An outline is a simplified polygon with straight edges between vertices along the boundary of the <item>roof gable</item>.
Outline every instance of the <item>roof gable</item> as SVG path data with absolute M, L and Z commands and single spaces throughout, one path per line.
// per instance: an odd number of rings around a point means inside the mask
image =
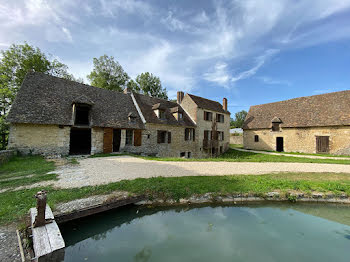
M 182 111 L 184 111 L 179 104 L 156 97 L 152 97 L 145 95 L 134 93 L 134 96 L 147 123 L 163 124 L 181 126 L 195 126 L 195 125 L 187 114 Z M 159 119 L 154 111 L 160 108 L 164 110 L 166 118 L 164 119 Z M 178 121 L 173 114 L 177 111 L 183 112 L 183 118 Z
M 253 106 L 250 109 L 244 123 L 244 129 L 248 129 L 271 128 L 273 120 L 278 117 L 281 121 L 281 127 L 307 127 L 330 126 L 339 126 L 350 125 L 350 90 L 344 91 L 306 97 L 302 97 L 278 102 Z
M 190 94 L 187 94 L 194 102 L 199 108 L 205 109 L 217 112 L 224 113 L 229 113 L 229 112 L 224 110 L 222 105 L 219 102 L 211 100 L 201 97 Z

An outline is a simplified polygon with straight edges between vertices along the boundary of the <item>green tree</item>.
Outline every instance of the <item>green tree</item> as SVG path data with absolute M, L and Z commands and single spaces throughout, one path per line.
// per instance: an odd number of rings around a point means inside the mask
M 99 58 L 93 58 L 93 63 L 94 67 L 92 72 L 86 77 L 91 81 L 91 85 L 102 88 L 118 91 L 122 91 L 127 85 L 129 77 L 122 67 L 118 62 L 113 59 L 115 57 L 104 55 Z
M 0 66 L 0 148 L 4 149 L 7 144 L 8 124 L 5 120 L 7 114 L 26 75 L 28 71 L 33 70 L 37 72 L 43 72 L 52 75 L 72 80 L 75 80 L 73 76 L 68 73 L 68 67 L 56 59 L 51 59 L 51 55 L 47 56 L 38 48 L 25 43 L 17 45 L 13 44 L 6 50 L 1 51 Z
M 141 89 L 140 91 L 140 87 L 132 78 L 127 84 L 127 88 L 131 91 L 138 93 L 140 93 Z
M 167 93 L 166 89 L 162 87 L 160 79 L 152 74 L 148 72 L 140 74 L 136 78 L 136 85 L 137 85 L 140 92 L 147 95 L 155 97 L 163 98 L 164 99 L 168 99 Z
M 244 127 L 243 126 L 244 121 L 248 113 L 244 110 L 240 111 L 235 113 L 235 118 L 231 118 L 231 127 L 240 128 Z

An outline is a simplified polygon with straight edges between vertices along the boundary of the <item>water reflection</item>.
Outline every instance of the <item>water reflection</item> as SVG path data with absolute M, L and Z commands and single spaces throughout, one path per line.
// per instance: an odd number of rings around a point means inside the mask
M 105 213 L 74 223 L 65 224 L 61 229 L 67 245 L 65 261 L 92 261 L 244 261 L 350 261 L 350 253 L 348 249 L 350 242 L 350 208 L 345 206 L 331 205 L 323 206 L 312 204 L 293 205 L 277 204 L 266 206 L 257 206 L 225 207 L 177 208 L 167 208 L 159 209 L 132 207 Z

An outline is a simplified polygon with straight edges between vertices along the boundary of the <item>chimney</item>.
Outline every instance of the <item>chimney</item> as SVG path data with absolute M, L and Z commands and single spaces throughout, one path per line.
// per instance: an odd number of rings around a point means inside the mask
M 131 93 L 131 89 L 127 87 L 125 88 L 124 88 L 123 92 L 124 94 L 128 94 Z
M 184 92 L 180 91 L 179 91 L 177 93 L 177 102 L 179 105 L 182 101 L 184 97 Z
M 227 98 L 223 98 L 223 108 L 226 112 L 227 110 Z

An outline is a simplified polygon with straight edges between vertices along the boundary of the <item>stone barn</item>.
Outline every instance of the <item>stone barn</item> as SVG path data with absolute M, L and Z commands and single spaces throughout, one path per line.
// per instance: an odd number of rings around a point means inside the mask
M 223 106 L 218 102 L 195 96 L 178 92 L 178 100 L 174 102 L 127 91 L 119 92 L 98 88 L 36 72 L 29 72 L 26 77 L 19 91 L 10 111 L 7 119 L 10 123 L 10 131 L 8 149 L 15 149 L 21 153 L 28 154 L 56 155 L 109 153 L 116 152 L 130 152 L 140 154 L 168 157 L 204 157 L 221 154 L 229 148 L 229 130 L 230 114 L 227 110 L 227 100 L 223 99 Z
M 273 103 L 251 106 L 244 124 L 244 147 L 248 149 L 277 151 L 343 155 L 350 155 L 350 90 L 331 93 L 306 97 L 302 97 Z

